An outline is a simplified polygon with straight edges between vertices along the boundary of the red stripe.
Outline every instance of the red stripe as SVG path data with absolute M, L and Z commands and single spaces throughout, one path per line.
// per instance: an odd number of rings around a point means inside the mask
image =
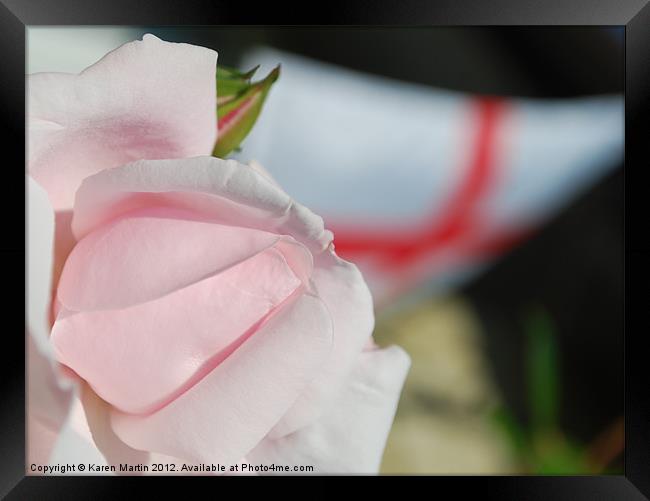
M 376 253 L 380 255 L 384 264 L 392 267 L 407 263 L 424 253 L 429 253 L 443 245 L 449 244 L 468 232 L 476 219 L 475 211 L 478 203 L 484 196 L 489 186 L 495 166 L 495 134 L 499 120 L 504 108 L 503 101 L 492 99 L 480 99 L 475 104 L 477 111 L 477 130 L 474 142 L 473 153 L 467 176 L 444 210 L 445 218 L 433 227 L 431 220 L 436 216 L 430 216 L 426 222 L 405 230 L 370 230 L 360 225 L 352 226 L 327 223 L 335 234 L 335 245 L 337 253 L 343 257 L 353 257 L 359 253 Z

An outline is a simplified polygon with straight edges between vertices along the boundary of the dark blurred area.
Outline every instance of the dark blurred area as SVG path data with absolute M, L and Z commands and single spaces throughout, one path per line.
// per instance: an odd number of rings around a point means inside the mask
M 493 360 L 493 367 L 503 392 L 522 418 L 526 419 L 523 356 L 523 339 L 520 335 L 523 318 L 517 313 L 537 304 L 542 304 L 555 324 L 562 368 L 561 417 L 563 428 L 582 440 L 588 440 L 623 413 L 623 177 L 620 170 L 576 202 L 530 240 L 514 251 L 476 281 L 468 285 L 465 291 L 476 307 L 488 333 L 488 350 Z
M 522 422 L 529 420 L 525 381 L 525 342 L 523 324 L 526 311 L 540 305 L 552 320 L 557 334 L 560 374 L 561 423 L 564 431 L 581 442 L 588 442 L 623 414 L 623 165 L 578 199 L 533 236 L 459 291 L 471 301 L 485 332 L 486 350 L 505 402 Z M 279 28 L 205 28 L 154 30 L 155 34 L 165 38 L 219 48 L 219 64 L 237 66 L 240 57 L 250 46 L 263 44 L 365 72 L 436 87 L 481 94 L 530 97 L 569 97 L 600 94 L 622 94 L 624 89 L 623 28 L 570 27 L 534 28 Z
M 259 28 L 237 27 L 194 27 L 148 30 L 169 40 L 206 45 L 219 50 L 219 64 L 236 66 L 241 56 L 252 46 L 267 45 L 349 68 L 406 81 L 466 92 L 498 95 L 536 97 L 563 97 L 622 92 L 624 83 L 623 29 L 618 27 L 512 27 L 404 28 L 278 27 Z

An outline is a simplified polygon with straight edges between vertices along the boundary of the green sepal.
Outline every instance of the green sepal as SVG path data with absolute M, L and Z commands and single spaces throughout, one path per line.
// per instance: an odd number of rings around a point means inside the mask
M 222 104 L 230 101 L 243 92 L 250 88 L 251 84 L 250 80 L 260 65 L 247 72 L 243 73 L 237 70 L 221 66 L 217 66 L 217 102 L 218 106 Z
M 240 73 L 235 70 L 225 69 L 217 69 L 217 75 L 223 75 L 221 87 L 217 76 L 218 93 L 218 101 L 217 112 L 219 133 L 217 142 L 212 154 L 217 157 L 224 157 L 238 148 L 253 127 L 260 113 L 270 88 L 280 75 L 280 66 L 276 66 L 262 81 L 250 83 L 250 79 L 257 69 L 257 67 L 245 73 Z M 224 93 L 220 93 L 219 88 L 222 88 Z

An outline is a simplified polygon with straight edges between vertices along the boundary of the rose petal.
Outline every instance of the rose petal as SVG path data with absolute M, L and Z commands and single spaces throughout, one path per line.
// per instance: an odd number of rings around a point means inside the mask
M 55 228 L 54 251 L 54 263 L 52 273 L 52 278 L 53 290 L 56 290 L 66 260 L 76 243 L 71 227 L 72 215 L 72 210 L 62 210 L 55 213 Z M 53 318 L 50 320 L 53 322 Z
M 134 466 L 141 465 L 148 466 L 151 474 L 153 463 L 172 463 L 181 464 L 177 458 L 159 455 L 133 449 L 120 440 L 115 434 L 110 423 L 111 406 L 98 397 L 87 384 L 80 382 L 78 394 L 73 399 L 72 407 L 67 420 L 57 437 L 56 445 L 50 459 L 50 464 L 62 464 L 77 465 L 81 463 L 86 465 L 111 466 L 116 468 L 117 472 L 103 471 L 76 470 L 75 474 L 102 475 L 139 475 L 144 474 L 139 472 L 122 472 L 119 466 L 125 464 Z
M 248 161 L 249 166 L 265 177 L 271 182 L 278 187 L 281 188 L 280 184 L 276 181 L 268 170 L 259 162 L 255 160 Z
M 27 307 L 27 393 L 28 397 L 27 418 L 27 456 L 30 461 L 39 464 L 47 464 L 55 444 L 56 438 L 66 419 L 73 394 L 73 389 L 69 383 L 59 377 L 58 370 L 48 340 L 49 332 L 48 321 L 51 292 L 52 251 L 53 247 L 54 215 L 46 193 L 34 180 L 27 177 L 28 192 L 27 223 L 27 290 L 28 294 Z
M 116 49 L 79 74 L 45 73 L 30 75 L 28 81 L 29 173 L 45 188 L 56 210 L 71 209 L 79 183 L 88 175 L 142 158 L 179 158 L 210 153 L 216 140 L 216 67 L 217 53 L 204 47 L 164 42 L 151 35 L 145 35 L 142 41 L 130 42 Z
M 78 390 L 71 402 L 71 409 L 64 424 L 58 433 L 55 446 L 48 464 L 59 465 L 77 465 L 82 462 L 85 466 L 92 464 L 103 466 L 108 465 L 106 458 L 100 451 L 95 443 L 93 436 L 91 432 L 80 394 Z M 85 470 L 84 474 L 93 475 L 91 471 Z
M 102 398 L 124 412 L 145 413 L 156 411 L 195 384 L 228 356 L 253 333 L 260 322 L 294 292 L 301 284 L 279 249 L 270 248 L 221 273 L 155 300 L 124 309 L 76 313 L 61 312 L 53 328 L 52 339 L 59 360 L 85 379 Z M 112 245 L 109 238 L 106 245 Z
M 366 343 L 370 340 L 374 325 L 374 314 L 371 294 L 359 270 L 355 265 L 339 258 L 333 251 L 329 250 L 316 257 L 312 278 L 318 296 L 325 302 L 332 317 L 333 327 L 333 346 L 329 357 L 319 374 L 286 415 L 270 433 L 270 437 L 277 438 L 290 433 L 313 421 L 330 406 L 346 381 Z
M 274 233 L 291 235 L 315 253 L 319 253 L 327 247 L 332 237 L 331 232 L 324 229 L 322 218 L 295 202 L 274 183 L 253 168 L 232 160 L 223 160 L 212 157 L 199 157 L 180 160 L 139 161 L 122 167 L 101 172 L 84 180 L 77 194 L 72 225 L 75 236 L 80 238 L 107 220 L 134 209 L 156 205 L 190 209 L 218 222 L 268 231 Z
M 73 395 L 73 389 L 70 385 L 59 379 L 58 371 L 52 359 L 40 351 L 36 346 L 33 335 L 28 334 L 27 353 L 27 455 L 28 463 L 48 464 L 59 433 L 66 421 Z
M 346 386 L 334 404 L 319 421 L 310 426 L 278 439 L 267 438 L 247 455 L 252 464 L 272 464 L 314 466 L 314 474 L 333 473 L 378 473 L 387 437 L 392 424 L 402 386 L 410 365 L 410 357 L 400 348 L 394 346 L 386 349 L 363 352 L 358 359 L 358 364 Z
M 78 432 L 96 446 L 104 457 L 106 464 L 117 465 L 125 463 L 133 465 L 148 464 L 150 457 L 148 452 L 133 449 L 120 440 L 115 434 L 110 423 L 110 415 L 111 409 L 110 405 L 99 397 L 88 385 L 83 384 L 81 394 L 81 403 L 83 407 L 83 414 L 78 421 L 77 430 L 83 429 L 84 433 Z
M 124 308 L 155 299 L 214 275 L 243 261 L 276 244 L 281 237 L 270 233 L 246 228 L 240 228 L 196 220 L 194 214 L 185 215 L 176 211 L 163 209 L 152 211 L 139 211 L 106 224 L 81 240 L 69 256 L 62 273 L 58 289 L 58 298 L 67 309 L 74 311 L 86 311 Z
M 286 411 L 304 389 L 328 355 L 332 335 L 330 317 L 322 301 L 314 296 L 303 294 L 272 316 L 257 332 L 199 383 L 162 409 L 148 416 L 137 416 L 116 412 L 112 415 L 112 424 L 117 435 L 133 448 L 157 452 L 192 461 L 231 464 L 245 456 L 264 436 Z
M 45 191 L 31 177 L 27 176 L 27 199 L 28 203 L 27 212 L 27 267 L 26 271 L 28 299 L 27 304 L 27 318 L 29 329 L 38 348 L 44 353 L 48 349 L 49 328 L 48 323 L 51 297 L 52 293 L 51 289 L 53 258 L 54 226 L 54 213 Z

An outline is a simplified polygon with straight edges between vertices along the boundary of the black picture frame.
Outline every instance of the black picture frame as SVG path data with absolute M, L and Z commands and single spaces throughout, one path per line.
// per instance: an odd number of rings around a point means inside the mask
M 25 309 L 24 272 L 17 264 L 25 255 L 25 220 L 18 208 L 25 207 L 24 191 L 17 188 L 25 179 L 19 165 L 25 165 L 25 59 L 26 27 L 32 25 L 269 25 L 273 24 L 445 26 L 456 25 L 608 25 L 625 26 L 625 284 L 625 474 L 620 476 L 568 476 L 432 477 L 428 479 L 460 495 L 471 493 L 478 494 L 480 498 L 541 500 L 588 499 L 636 500 L 650 498 L 650 379 L 644 339 L 648 330 L 645 289 L 650 278 L 650 232 L 645 230 L 643 167 L 647 168 L 650 130 L 647 112 L 650 99 L 650 7 L 647 0 L 548 0 L 544 2 L 518 0 L 370 1 L 293 4 L 287 14 L 275 4 L 252 8 L 244 2 L 230 3 L 215 0 L 190 2 L 141 0 L 115 0 L 108 2 L 85 0 L 0 0 L 0 122 L 6 145 L 3 149 L 4 173 L 12 174 L 2 186 L 3 237 L 0 244 L 5 288 L 4 319 L 16 319 L 18 310 Z M 13 322 L 3 333 L 1 375 L 0 427 L 1 443 L 0 493 L 12 499 L 57 499 L 63 491 L 70 497 L 114 498 L 116 479 L 84 477 L 25 477 L 25 390 L 24 339 Z

